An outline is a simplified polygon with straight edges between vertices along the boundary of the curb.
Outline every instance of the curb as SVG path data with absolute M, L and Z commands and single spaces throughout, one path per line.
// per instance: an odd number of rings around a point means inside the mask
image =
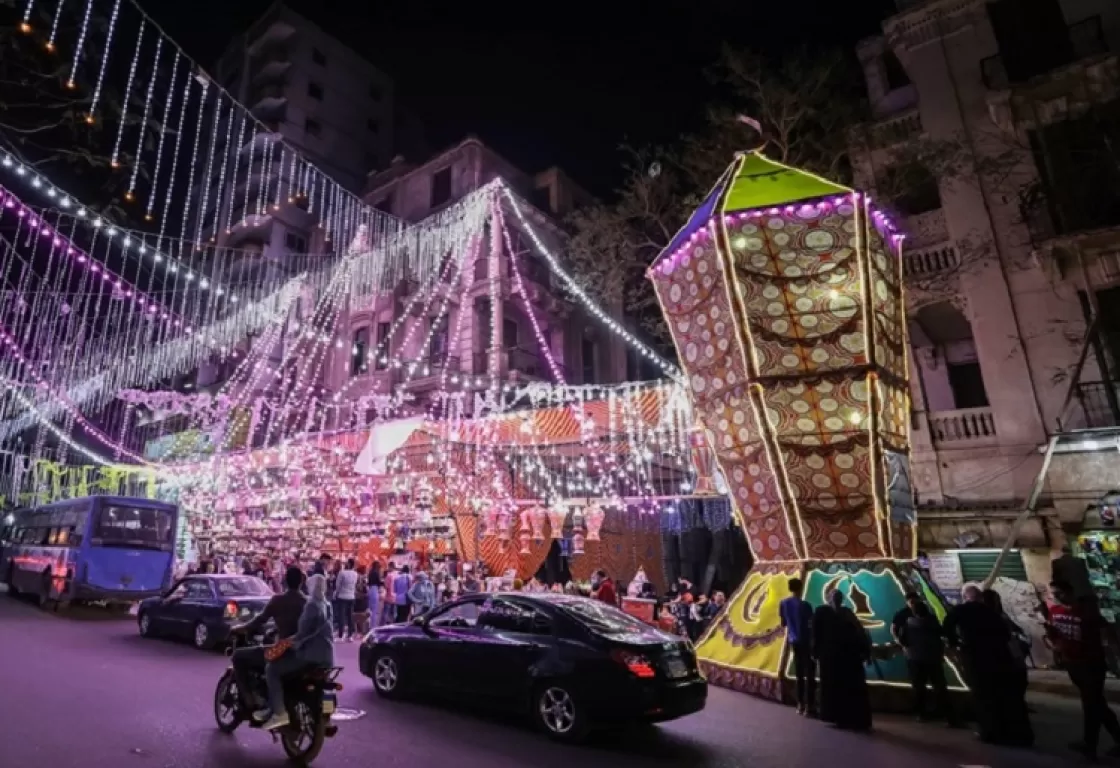
M 1028 693 L 1041 693 L 1073 699 L 1079 699 L 1080 695 L 1077 689 L 1068 681 L 1039 681 L 1031 680 L 1028 686 Z M 1105 686 L 1105 698 L 1111 703 L 1120 704 L 1120 688 Z

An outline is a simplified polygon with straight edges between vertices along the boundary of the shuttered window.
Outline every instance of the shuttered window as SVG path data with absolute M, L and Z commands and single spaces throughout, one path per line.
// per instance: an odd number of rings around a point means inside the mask
M 958 554 L 964 583 L 979 583 L 984 581 L 990 574 L 999 556 L 999 552 L 963 552 Z M 997 576 L 1020 581 L 1027 581 L 1027 576 L 1021 553 L 1017 552 L 1009 552 L 1005 559 Z

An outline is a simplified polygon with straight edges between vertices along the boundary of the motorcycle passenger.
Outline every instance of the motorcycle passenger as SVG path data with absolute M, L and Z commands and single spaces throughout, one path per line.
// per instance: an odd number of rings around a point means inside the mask
M 298 624 L 298 630 L 292 638 L 292 647 L 276 660 L 269 662 L 266 668 L 266 679 L 271 716 L 262 726 L 265 730 L 272 730 L 286 726 L 291 721 L 284 702 L 283 678 L 308 667 L 330 668 L 334 666 L 333 632 L 333 612 L 327 597 L 327 578 L 320 574 L 316 574 L 307 579 L 308 597 Z M 259 721 L 266 713 L 260 712 L 255 715 Z
M 286 591 L 271 598 L 264 610 L 251 621 L 233 627 L 230 631 L 244 633 L 250 636 L 254 633 L 260 631 L 270 619 L 275 623 L 278 639 L 290 638 L 297 633 L 300 618 L 305 606 L 306 598 L 300 590 L 305 576 L 298 566 L 288 566 L 285 575 Z M 235 650 L 232 657 L 232 664 L 238 690 L 250 711 L 264 707 L 265 702 L 256 701 L 250 683 L 252 671 L 263 673 L 266 667 L 265 646 L 254 646 Z

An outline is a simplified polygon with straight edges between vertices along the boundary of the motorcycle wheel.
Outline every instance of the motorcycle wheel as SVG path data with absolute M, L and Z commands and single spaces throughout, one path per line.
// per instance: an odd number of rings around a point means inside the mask
M 287 757 L 298 765 L 308 765 L 320 752 L 324 744 L 327 719 L 317 707 L 311 706 L 305 699 L 291 704 L 289 711 L 291 725 L 280 730 L 280 740 Z
M 224 733 L 232 733 L 244 719 L 239 702 L 239 694 L 232 670 L 227 670 L 218 682 L 215 692 L 214 703 L 214 711 L 216 722 L 220 731 Z

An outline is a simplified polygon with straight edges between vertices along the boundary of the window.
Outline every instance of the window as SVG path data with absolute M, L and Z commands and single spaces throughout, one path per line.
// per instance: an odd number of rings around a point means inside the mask
M 513 319 L 507 317 L 503 319 L 503 331 L 502 342 L 504 347 L 508 350 L 516 349 L 518 347 L 519 333 L 519 328 L 518 323 Z
M 220 596 L 224 598 L 243 597 L 272 596 L 273 592 L 264 582 L 254 576 L 239 577 L 219 579 L 215 582 Z
M 595 364 L 596 346 L 593 340 L 585 337 L 582 341 L 581 350 L 581 357 L 583 380 L 583 384 L 593 383 L 595 379 Z
M 323 90 L 321 86 L 313 81 L 308 84 L 308 94 L 310 98 L 321 101 L 323 98 Z
M 375 362 L 375 368 L 378 370 L 384 370 L 388 364 L 388 359 L 391 352 L 391 345 L 389 338 L 391 327 L 391 322 L 379 322 L 377 326 L 377 344 L 378 356 Z
M 451 198 L 451 167 L 449 166 L 438 171 L 433 174 L 431 180 L 431 185 L 430 206 L 433 208 L 440 206 L 448 202 Z
M 304 254 L 308 253 L 307 243 L 304 237 L 296 233 L 290 232 L 286 232 L 285 237 L 285 244 L 288 251 L 294 254 Z
M 475 281 L 481 281 L 487 279 L 488 275 L 489 259 L 486 255 L 480 255 L 474 263 L 473 274 Z
M 380 102 L 383 97 L 383 93 L 381 87 L 375 83 L 370 85 L 369 92 L 369 97 L 376 102 Z
M 497 630 L 529 634 L 552 634 L 552 622 L 550 617 L 543 613 L 530 607 L 502 598 L 492 598 L 485 603 L 477 624 Z
M 190 585 L 196 582 L 190 581 L 184 581 L 175 586 L 167 595 L 165 599 L 170 600 L 176 600 L 181 599 L 187 596 Z
M 457 628 L 475 627 L 481 611 L 481 601 L 473 600 L 468 602 L 460 603 L 434 615 L 429 621 L 429 625 L 434 627 Z
M 551 187 L 545 187 L 535 188 L 532 193 L 532 201 L 534 205 L 543 211 L 548 212 L 553 212 L 551 197 Z
M 978 408 L 987 407 L 989 403 L 984 384 L 979 363 L 975 362 L 949 363 L 946 368 L 950 386 L 953 393 L 954 402 L 956 409 Z
M 621 634 L 647 631 L 647 626 L 635 618 L 621 611 L 614 607 L 601 602 L 581 599 L 571 599 L 556 603 L 558 608 L 584 625 L 598 632 L 614 634 Z
M 327 60 L 326 55 L 316 48 L 312 48 L 311 57 L 314 64 L 321 66 L 326 66 Z
M 913 216 L 935 210 L 942 206 L 937 181 L 925 167 L 913 162 L 887 169 L 877 184 L 879 192 L 893 201 L 894 206 L 902 215 Z
M 367 128 L 369 132 L 375 135 L 379 133 L 380 129 L 379 122 L 375 119 L 371 118 L 367 120 Z
M 444 362 L 448 353 L 449 333 L 449 317 L 447 313 L 444 313 L 435 324 L 432 330 L 432 335 L 429 348 L 429 361 L 434 364 L 438 364 Z
M 886 86 L 888 92 L 902 88 L 912 83 L 897 57 L 891 51 L 887 51 L 882 58 L 883 67 Z
M 315 137 L 319 137 L 322 131 L 321 126 L 318 122 L 312 119 L 307 119 L 305 122 L 305 132 L 310 136 Z
M 361 327 L 354 332 L 353 336 L 351 353 L 352 351 L 350 371 L 352 375 L 358 375 L 368 371 L 369 337 L 369 327 Z
M 93 536 L 100 546 L 110 547 L 114 546 L 132 548 L 169 550 L 175 533 L 171 524 L 171 516 L 168 510 L 118 505 L 105 505 L 99 511 Z
M 374 205 L 375 209 L 384 213 L 392 215 L 393 211 L 394 196 L 392 191 L 381 200 Z
M 209 583 L 200 579 L 186 582 L 186 598 L 194 600 L 208 600 L 213 598 L 213 591 Z

